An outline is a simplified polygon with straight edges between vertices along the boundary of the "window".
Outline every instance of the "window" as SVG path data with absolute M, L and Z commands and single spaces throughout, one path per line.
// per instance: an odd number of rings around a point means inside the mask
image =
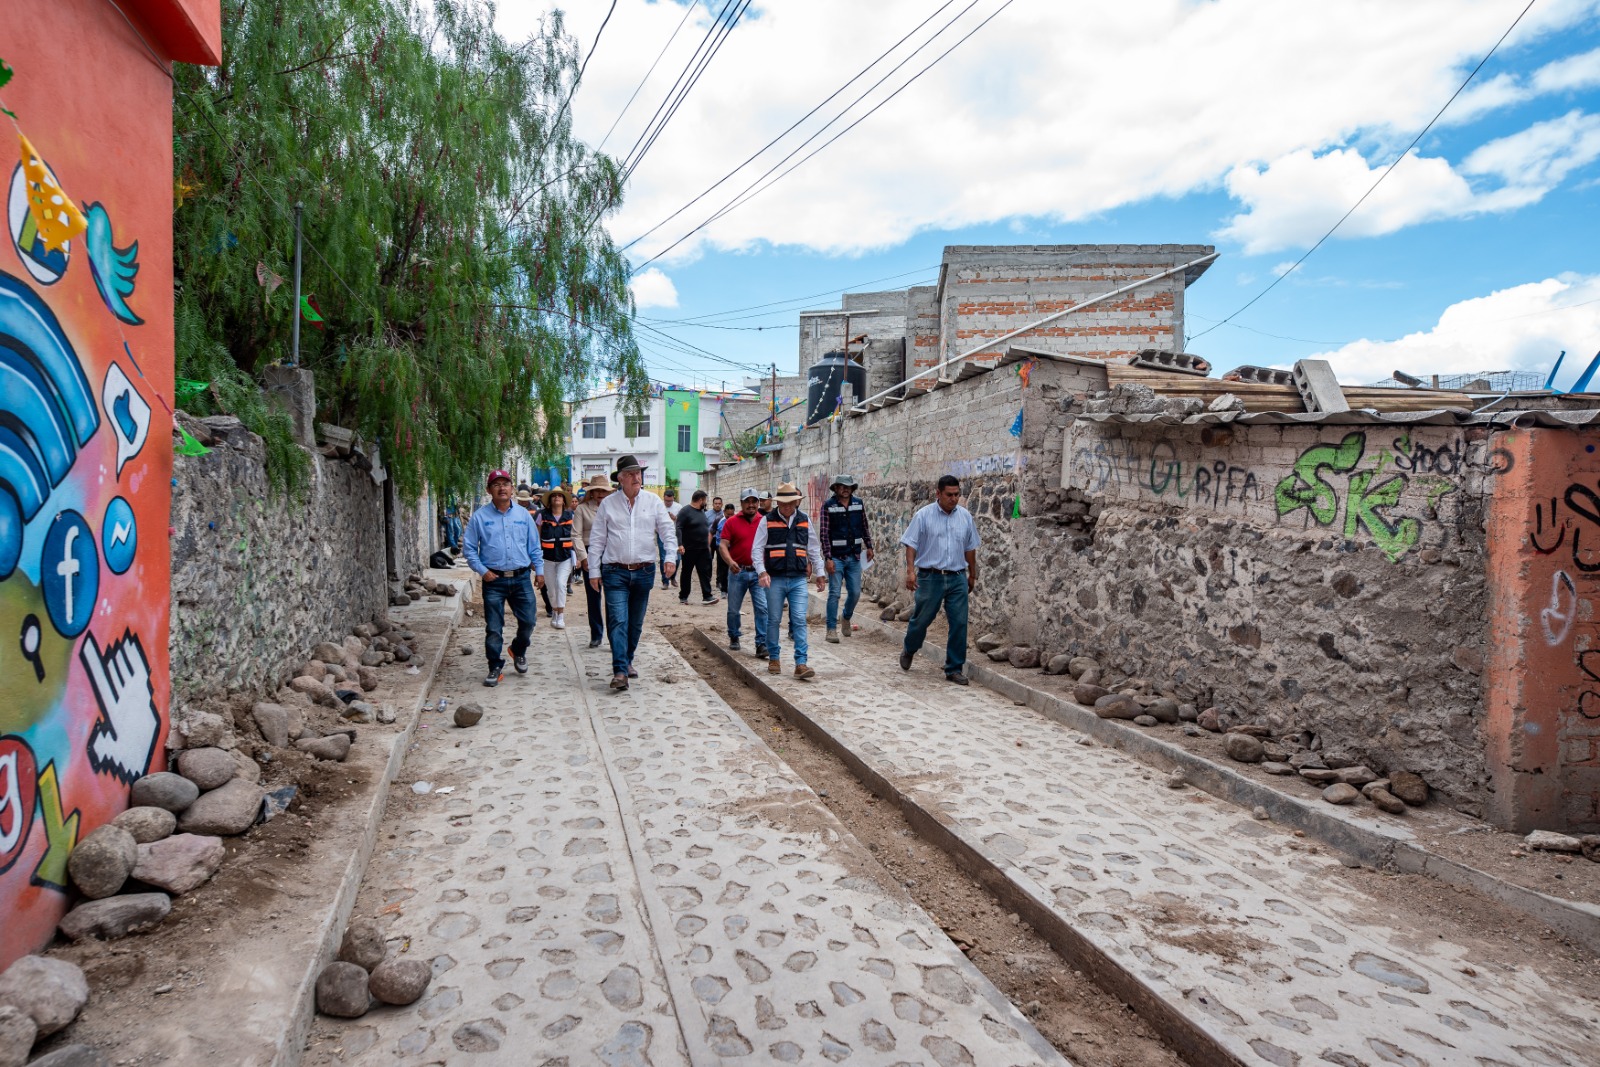
M 692 427 L 687 424 L 683 424 L 677 427 L 677 450 L 682 453 L 688 453 L 693 451 L 692 442 Z
M 607 433 L 605 416 L 586 416 L 582 418 L 581 435 L 583 439 L 604 439 Z
M 650 421 L 648 415 L 640 417 L 625 416 L 625 436 L 631 439 L 651 436 Z

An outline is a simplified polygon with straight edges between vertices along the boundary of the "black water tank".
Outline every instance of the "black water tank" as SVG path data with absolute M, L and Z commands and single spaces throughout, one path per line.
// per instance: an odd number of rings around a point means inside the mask
M 848 381 L 852 388 L 855 404 L 866 398 L 866 372 L 863 366 L 849 359 L 843 352 L 829 352 L 810 368 L 808 378 L 808 402 L 805 423 L 809 425 L 833 414 L 844 383 Z

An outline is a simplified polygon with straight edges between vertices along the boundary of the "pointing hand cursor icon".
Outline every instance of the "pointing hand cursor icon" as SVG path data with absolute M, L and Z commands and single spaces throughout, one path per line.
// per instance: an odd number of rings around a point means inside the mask
M 93 728 L 89 741 L 90 760 L 95 769 L 129 783 L 144 775 L 154 754 L 160 723 L 159 711 L 155 705 L 148 661 L 137 636 L 128 630 L 102 653 L 92 632 L 87 633 L 80 649 L 80 658 L 89 676 L 100 711 L 100 719 Z

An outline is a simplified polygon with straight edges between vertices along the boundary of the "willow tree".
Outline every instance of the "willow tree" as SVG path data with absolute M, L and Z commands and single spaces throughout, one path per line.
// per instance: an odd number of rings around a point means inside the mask
M 224 0 L 224 65 L 213 70 L 180 67 L 175 108 L 175 254 L 178 277 L 178 374 L 212 384 L 200 403 L 237 411 L 276 445 L 280 469 L 293 462 L 284 424 L 262 406 L 254 383 L 265 365 L 288 360 L 294 316 L 302 314 L 301 365 L 315 372 L 319 417 L 381 442 L 388 468 L 408 496 L 427 484 L 450 491 L 474 485 L 513 448 L 537 457 L 563 453 L 564 402 L 598 377 L 618 379 L 637 401 L 649 386 L 632 332 L 626 265 L 602 224 L 620 204 L 624 182 L 617 163 L 573 139 L 569 104 L 579 65 L 578 47 L 555 12 L 527 42 L 511 43 L 494 32 L 491 6 L 472 0 Z M 303 202 L 305 304 L 293 305 L 293 203 Z

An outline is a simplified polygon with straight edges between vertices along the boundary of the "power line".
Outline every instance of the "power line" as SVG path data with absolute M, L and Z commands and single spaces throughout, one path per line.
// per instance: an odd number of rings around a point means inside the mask
M 832 137 L 774 177 L 767 179 L 784 163 L 835 121 L 848 112 L 848 108 L 769 170 L 721 209 L 647 260 L 633 268 L 633 274 L 663 256 L 693 235 L 750 200 L 805 163 L 874 114 L 973 36 L 1012 4 L 1016 0 L 1005 0 L 1000 6 L 933 60 L 874 106 Z M 921 47 L 925 46 L 943 33 L 956 19 L 952 19 Z M 956 18 L 970 10 L 973 4 L 969 4 Z M 891 74 L 904 64 L 905 59 L 889 73 Z M 885 75 L 874 88 L 890 75 Z
M 707 28 L 706 34 L 633 146 L 624 161 L 624 177 L 630 177 L 696 83 L 738 19 L 749 5 L 750 0 L 727 0 L 716 18 Z M 727 18 L 732 11 L 732 19 Z
M 850 291 L 865 286 L 898 279 L 913 274 L 921 274 L 931 270 L 937 270 L 939 264 L 928 267 L 919 268 L 884 277 L 873 279 L 802 296 L 782 299 L 761 304 L 715 312 L 709 312 L 681 319 L 656 321 L 680 323 L 690 323 L 705 319 L 718 318 L 785 304 L 800 303 L 826 296 Z
M 715 190 L 776 144 L 871 70 L 953 2 L 955 0 L 947 0 L 910 31 L 885 50 L 822 101 L 713 184 L 668 216 L 623 246 L 623 251 L 647 237 Z
M 1185 345 L 1201 337 L 1222 325 L 1226 324 L 1258 301 L 1298 268 L 1328 240 L 1333 234 L 1372 194 L 1419 143 L 1472 81 L 1538 0 L 1530 0 L 1527 4 L 1445 103 L 1402 153 L 1383 171 L 1371 186 L 1304 254 L 1263 289 L 1234 312 L 1201 332 L 1188 338 Z
M 551 125 L 552 131 L 558 127 L 580 84 L 588 64 L 597 48 L 605 29 L 617 6 L 617 0 L 612 1 L 604 17 L 589 51 L 584 57 L 566 96 Z
M 698 6 L 698 0 L 685 5 L 684 15 L 631 95 L 621 111 L 595 149 L 596 153 L 600 152 L 647 82 L 690 16 Z

